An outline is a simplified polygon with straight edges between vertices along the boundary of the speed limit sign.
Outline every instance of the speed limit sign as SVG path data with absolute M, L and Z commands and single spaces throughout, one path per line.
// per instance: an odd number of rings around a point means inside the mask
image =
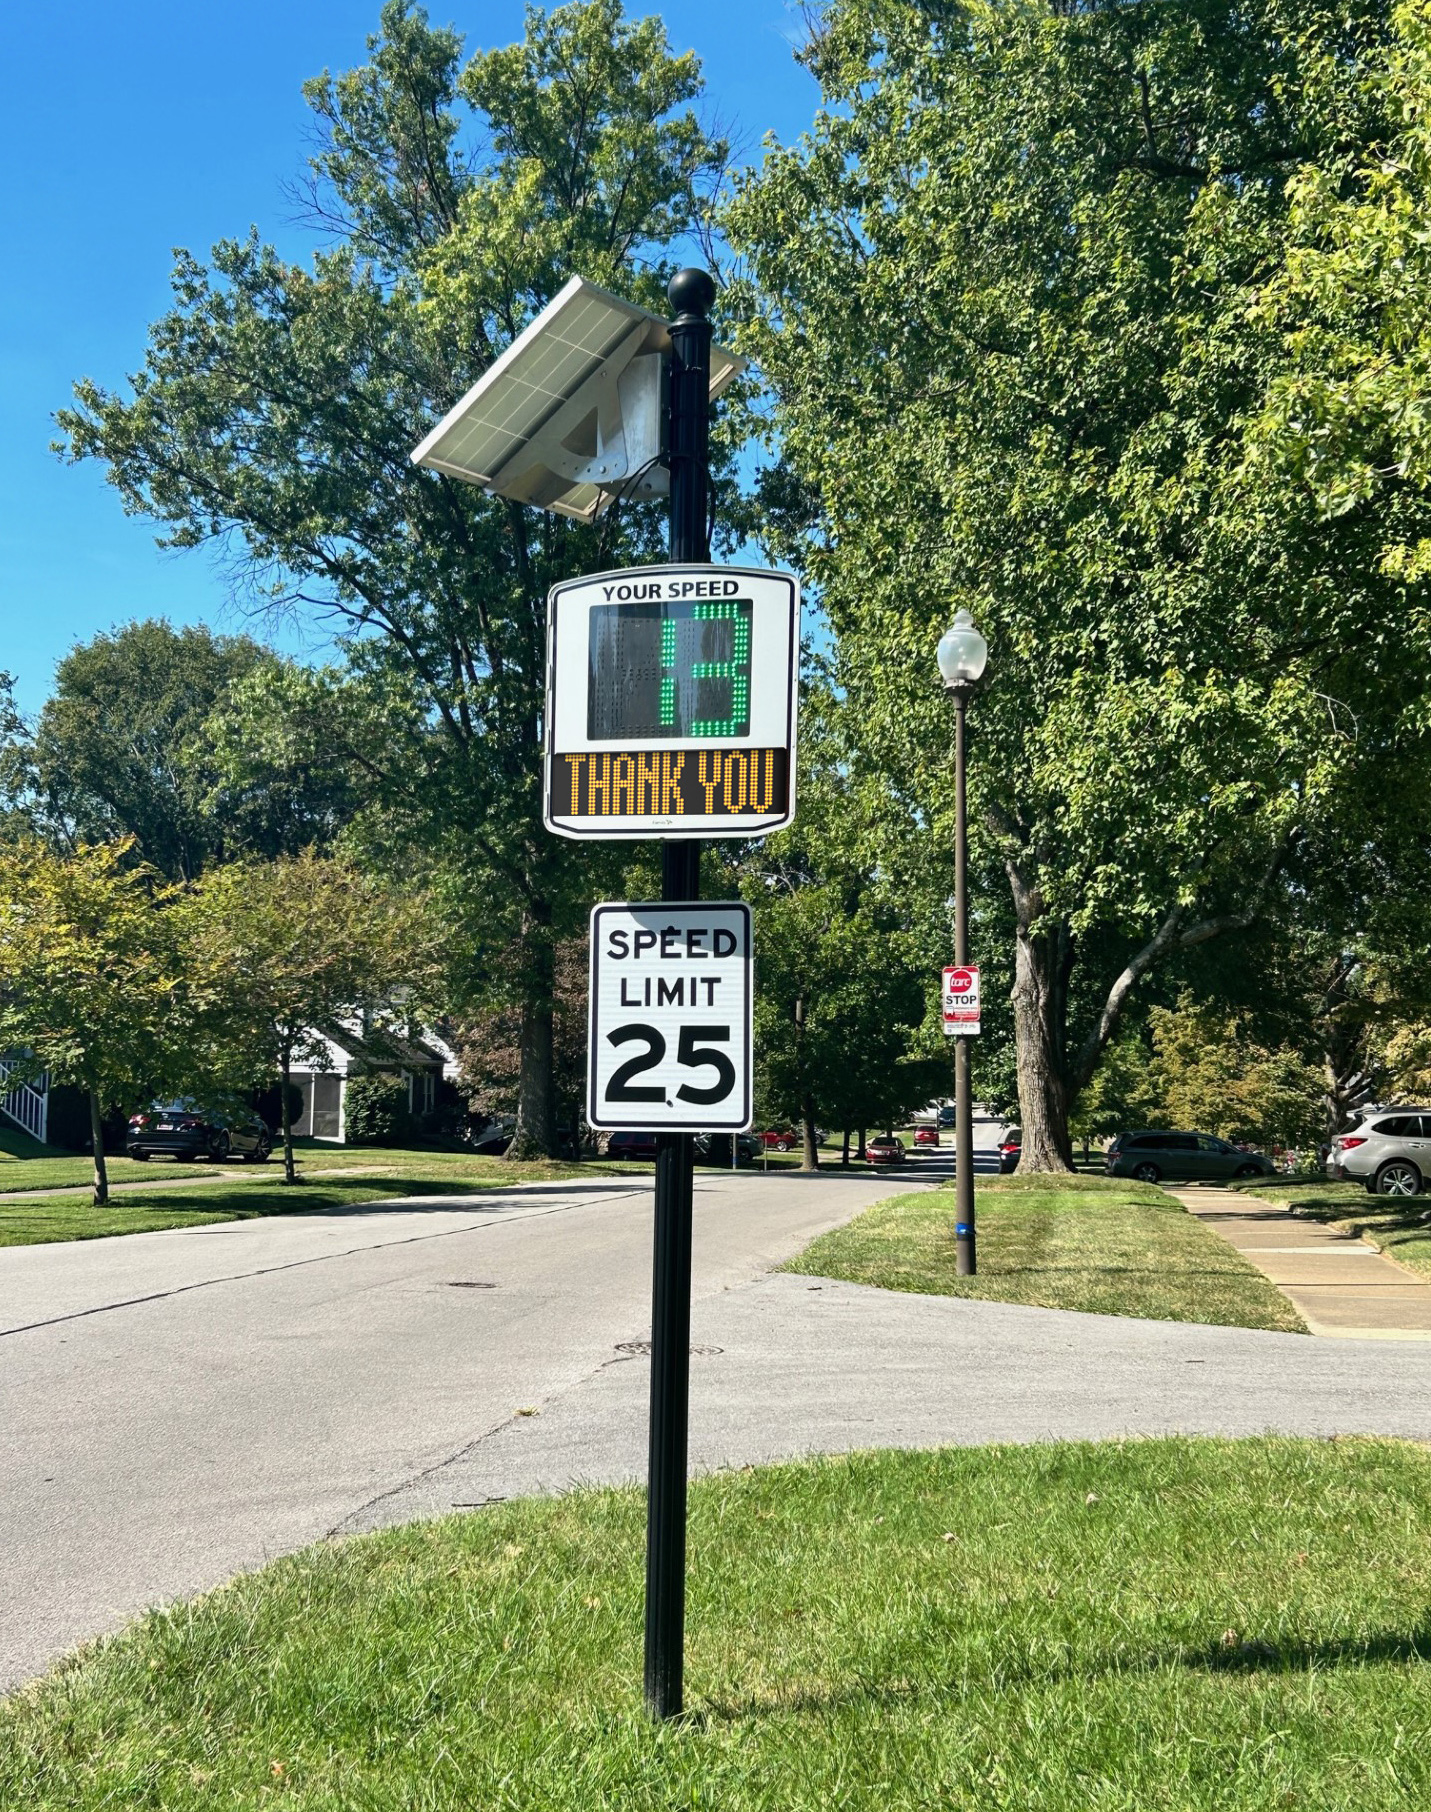
M 743 903 L 655 903 L 598 904 L 591 914 L 587 1119 L 594 1129 L 666 1131 L 745 1131 L 752 1124 L 752 940 L 750 908 Z

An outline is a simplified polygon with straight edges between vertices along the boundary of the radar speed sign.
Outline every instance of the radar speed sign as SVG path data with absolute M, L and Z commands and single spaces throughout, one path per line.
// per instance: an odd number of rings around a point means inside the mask
M 631 569 L 574 580 L 554 587 L 549 597 L 545 817 L 549 830 L 581 839 L 766 834 L 793 821 L 799 591 L 793 576 L 761 569 L 684 565 Z

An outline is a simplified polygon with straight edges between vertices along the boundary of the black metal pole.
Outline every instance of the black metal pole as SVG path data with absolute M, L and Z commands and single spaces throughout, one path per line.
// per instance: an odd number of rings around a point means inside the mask
M 976 1233 L 973 1168 L 970 1043 L 962 1034 L 955 1039 L 956 1229 L 956 1275 L 973 1277 L 977 1270 Z M 967 831 L 965 730 L 968 689 L 960 684 L 952 687 L 956 718 L 955 743 L 955 963 L 961 966 L 969 961 L 967 911 Z
M 693 1161 L 692 1135 L 664 1132 L 657 1137 L 653 1282 L 644 1687 L 648 1708 L 658 1719 L 676 1718 L 683 1709 L 684 1609 Z M 674 311 L 669 381 L 670 561 L 703 562 L 709 559 L 707 470 L 709 427 L 710 309 L 716 292 L 706 271 L 687 268 L 672 278 L 667 294 Z M 662 899 L 670 901 L 699 899 L 700 841 L 667 839 L 662 844 Z

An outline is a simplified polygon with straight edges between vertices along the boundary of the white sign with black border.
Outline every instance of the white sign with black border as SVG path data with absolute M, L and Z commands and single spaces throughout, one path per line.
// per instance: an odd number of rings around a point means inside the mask
M 587 1119 L 596 1130 L 745 1131 L 752 1125 L 752 925 L 750 908 L 742 902 L 700 903 L 599 903 L 591 913 Z
M 943 1030 L 947 1036 L 980 1036 L 980 973 L 978 964 L 947 965 L 943 970 L 942 999 Z

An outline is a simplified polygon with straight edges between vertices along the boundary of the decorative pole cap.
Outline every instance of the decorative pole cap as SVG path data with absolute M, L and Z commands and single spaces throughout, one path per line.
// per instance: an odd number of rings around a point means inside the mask
M 715 300 L 716 286 L 710 273 L 698 267 L 686 267 L 676 273 L 669 282 L 667 292 L 668 300 L 678 319 L 706 319 Z

